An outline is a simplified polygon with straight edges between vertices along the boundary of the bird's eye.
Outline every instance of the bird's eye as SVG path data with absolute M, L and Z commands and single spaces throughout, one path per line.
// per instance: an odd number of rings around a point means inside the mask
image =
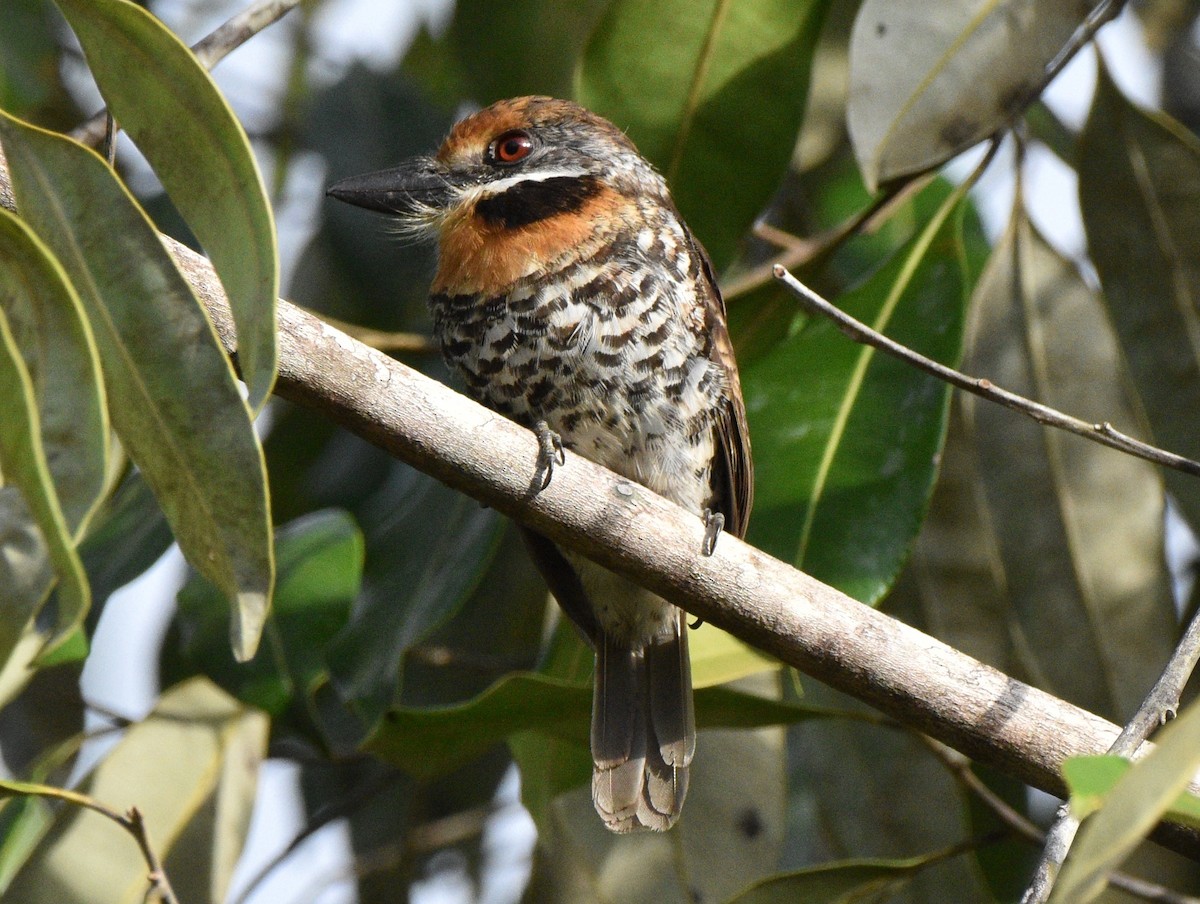
M 529 134 L 522 130 L 514 130 L 502 134 L 489 145 L 487 152 L 488 161 L 496 164 L 507 165 L 515 164 L 526 158 L 532 152 L 534 145 L 533 140 Z

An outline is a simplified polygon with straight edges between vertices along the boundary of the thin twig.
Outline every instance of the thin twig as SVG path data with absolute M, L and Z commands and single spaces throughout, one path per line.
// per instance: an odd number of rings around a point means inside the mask
M 479 836 L 483 831 L 488 821 L 498 809 L 493 803 L 484 805 L 450 814 L 412 827 L 408 832 L 405 840 L 404 849 L 407 854 L 426 854 Z
M 1119 15 L 1126 4 L 1127 0 L 1105 0 L 1093 9 L 1059 52 L 1047 65 L 1040 80 L 1029 88 L 1013 118 L 1022 115 L 1026 107 L 1042 94 L 1046 87 L 1053 81 L 1080 50 L 1092 41 L 1099 29 Z
M 815 238 L 806 239 L 795 235 L 769 223 L 761 222 L 755 224 L 752 228 L 753 235 L 757 238 L 774 245 L 781 250 L 792 251 L 805 256 L 810 256 L 819 248 L 820 242 Z
M 178 900 L 160 860 L 150 843 L 141 811 L 135 806 L 130 808 L 122 823 L 136 840 L 150 871 L 148 877 L 151 891 L 157 890 L 164 904 L 178 904 Z
M 961 786 L 976 797 L 1014 834 L 1032 843 L 1040 845 L 1044 840 L 1044 834 L 1033 822 L 1013 808 L 981 780 L 971 768 L 971 761 L 966 757 L 923 733 L 912 731 L 912 735 L 918 739 Z
M 301 0 L 260 0 L 228 20 L 208 35 L 192 46 L 192 51 L 203 66 L 209 69 L 256 34 L 300 4 Z M 73 139 L 90 147 L 99 147 L 104 140 L 107 126 L 108 112 L 105 107 L 70 133 Z
M 1041 904 L 1047 900 L 1080 826 L 1080 821 L 1072 812 L 1069 804 L 1063 803 L 1059 808 L 1054 822 L 1046 834 L 1046 841 L 1030 882 L 1021 900 L 1021 904 Z
M 924 188 L 933 177 L 927 173 L 907 180 L 896 182 L 884 187 L 868 206 L 821 236 L 806 240 L 766 224 L 755 227 L 756 234 L 784 249 L 778 257 L 722 284 L 722 294 L 728 300 L 755 289 L 775 277 L 778 268 L 791 269 L 801 266 L 816 266 L 833 253 L 846 241 L 861 231 L 871 231 L 877 221 L 884 219 L 892 208 Z M 968 189 L 975 184 L 998 153 L 1001 141 L 993 137 L 986 152 L 964 183 Z
M 211 69 L 226 56 L 262 30 L 277 21 L 292 9 L 300 5 L 301 0 L 260 0 L 228 20 L 208 35 L 192 46 L 193 53 L 205 68 Z
M 1193 617 L 1167 665 L 1156 683 L 1113 745 L 1109 752 L 1129 758 L 1150 734 L 1168 720 L 1175 717 L 1183 690 L 1200 659 L 1200 612 Z
M 847 314 L 805 286 L 784 268 L 777 265 L 773 273 L 801 302 L 806 310 L 832 320 L 843 333 L 855 341 L 878 349 L 950 384 L 985 399 L 1026 415 L 1041 424 L 1063 430 L 1156 464 L 1172 468 L 1193 476 L 1200 476 L 1200 463 L 1140 441 L 1118 430 L 1109 423 L 1089 423 L 994 385 L 988 379 L 972 377 L 930 359 L 888 338 Z
M 148 877 L 149 886 L 147 895 L 157 892 L 164 904 L 180 904 L 160 860 L 150 841 L 142 814 L 136 806 L 129 809 L 126 814 L 122 814 L 89 796 L 76 791 L 35 783 L 0 781 L 0 795 L 47 798 L 56 800 L 96 812 L 118 824 L 134 838 L 149 870 Z

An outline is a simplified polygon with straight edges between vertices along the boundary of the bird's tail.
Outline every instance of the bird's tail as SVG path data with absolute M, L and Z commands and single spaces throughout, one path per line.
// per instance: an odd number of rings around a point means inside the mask
M 610 830 L 623 833 L 647 829 L 665 832 L 676 822 L 687 792 L 689 767 L 695 748 L 695 729 L 687 632 L 684 612 L 674 609 L 674 629 L 637 648 L 620 639 L 606 636 L 597 646 L 591 740 L 594 765 L 593 798 L 596 809 Z

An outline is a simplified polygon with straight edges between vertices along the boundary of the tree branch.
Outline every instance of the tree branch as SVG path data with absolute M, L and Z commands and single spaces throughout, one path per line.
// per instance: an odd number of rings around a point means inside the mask
M 1060 766 L 1068 756 L 1103 753 L 1120 733 L 1116 725 L 1021 682 L 867 606 L 726 534 L 710 557 L 700 555 L 705 532 L 701 518 L 571 452 L 544 492 L 531 491 L 539 444 L 533 433 L 356 340 L 291 304 L 279 302 L 279 395 L 315 410 L 413 466 L 633 580 L 748 643 L 968 755 L 1047 792 L 1064 795 Z M 166 236 L 163 240 L 210 314 L 227 351 L 235 348 L 232 320 L 220 283 L 207 260 Z M 1173 848 L 1200 861 L 1200 833 L 1182 826 L 1163 823 L 1155 836 Z M 0 161 L 0 198 L 5 197 L 7 175 Z
M 530 432 L 290 305 L 281 301 L 279 395 L 314 409 L 415 467 L 650 588 L 713 625 L 977 759 L 1055 795 L 1065 793 L 1059 770 L 1065 757 L 1107 751 L 1120 731 L 1116 725 L 1009 677 L 900 622 L 862 604 L 730 536 L 722 537 L 711 558 L 699 554 L 705 531 L 700 518 L 591 462 L 569 453 L 547 490 L 535 495 L 530 486 L 537 455 L 537 440 Z M 232 324 L 220 286 L 206 259 L 167 239 L 183 271 L 208 308 L 227 347 L 232 347 Z M 1200 833 L 1174 825 L 1160 828 L 1161 837 L 1176 848 L 1200 860 Z

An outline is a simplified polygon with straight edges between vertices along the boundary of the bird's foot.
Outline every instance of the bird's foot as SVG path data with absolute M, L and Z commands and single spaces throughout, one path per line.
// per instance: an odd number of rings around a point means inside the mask
M 716 543 L 724 529 L 725 521 L 725 515 L 707 508 L 703 515 L 705 532 L 701 553 L 705 556 L 711 556 L 715 550 Z
M 565 464 L 565 454 L 561 436 L 550 428 L 545 420 L 538 420 L 533 428 L 538 442 L 538 450 L 537 462 L 533 484 L 538 492 L 545 490 L 550 484 L 555 466 Z

